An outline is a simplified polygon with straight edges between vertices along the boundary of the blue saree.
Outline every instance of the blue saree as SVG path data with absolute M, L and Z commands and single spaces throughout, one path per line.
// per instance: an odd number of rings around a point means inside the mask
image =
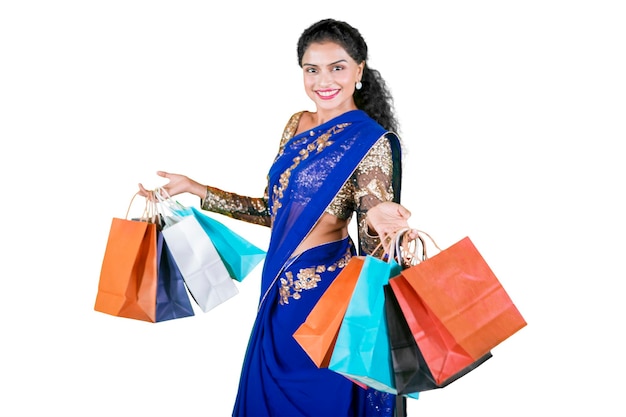
M 268 206 L 272 230 L 261 282 L 261 294 L 257 316 L 252 331 L 243 365 L 233 416 L 262 417 L 332 416 L 337 417 L 360 416 L 393 416 L 396 400 L 394 395 L 360 387 L 340 374 L 316 366 L 292 336 L 295 331 L 304 321 L 319 298 L 352 256 L 358 253 L 351 237 L 321 245 L 293 257 L 293 252 L 312 229 L 371 148 L 382 136 L 387 136 L 393 150 L 395 170 L 393 174 L 394 199 L 399 201 L 400 182 L 399 139 L 393 134 L 387 132 L 363 111 L 353 110 L 313 129 L 292 137 L 282 143 L 268 176 Z

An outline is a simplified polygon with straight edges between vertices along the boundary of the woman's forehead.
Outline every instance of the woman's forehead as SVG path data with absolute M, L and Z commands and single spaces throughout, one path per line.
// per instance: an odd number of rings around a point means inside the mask
M 303 65 L 327 65 L 342 61 L 354 62 L 354 61 L 343 47 L 337 43 L 333 42 L 316 42 L 309 45 L 305 51 L 303 57 Z

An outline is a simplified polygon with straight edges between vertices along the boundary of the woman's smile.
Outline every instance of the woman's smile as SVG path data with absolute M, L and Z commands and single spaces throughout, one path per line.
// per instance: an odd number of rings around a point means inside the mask
M 317 95 L 323 100 L 330 100 L 334 98 L 339 94 L 340 90 L 341 89 L 325 89 L 323 90 L 316 90 Z

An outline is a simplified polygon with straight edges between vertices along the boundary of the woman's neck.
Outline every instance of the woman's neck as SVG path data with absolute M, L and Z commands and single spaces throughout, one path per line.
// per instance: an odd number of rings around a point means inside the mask
M 329 110 L 319 109 L 315 112 L 310 113 L 312 126 L 318 126 L 323 124 L 343 114 L 353 110 L 357 110 L 356 106 L 352 107 L 354 108 L 349 108 L 338 110 L 339 109 Z

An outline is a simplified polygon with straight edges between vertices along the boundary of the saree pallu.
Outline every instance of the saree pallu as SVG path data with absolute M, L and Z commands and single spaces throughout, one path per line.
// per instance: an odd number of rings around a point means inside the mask
M 259 310 L 252 332 L 242 373 L 233 416 L 275 417 L 320 416 L 346 417 L 389 416 L 393 414 L 396 396 L 371 389 L 363 389 L 343 376 L 326 368 L 318 368 L 292 336 L 295 331 L 304 321 L 319 298 L 356 251 L 350 237 L 340 241 L 328 243 L 308 250 L 291 260 L 268 293 Z
M 261 288 L 261 304 L 265 294 L 292 256 L 293 252 L 313 228 L 329 205 L 369 151 L 380 138 L 386 135 L 397 159 L 393 169 L 401 167 L 400 158 L 399 140 L 395 134 L 389 134 L 362 110 L 351 110 L 309 131 L 301 133 L 291 138 L 280 150 L 268 174 L 269 208 L 272 217 L 271 236 L 263 269 Z M 400 171 L 393 174 L 394 192 L 400 192 Z

